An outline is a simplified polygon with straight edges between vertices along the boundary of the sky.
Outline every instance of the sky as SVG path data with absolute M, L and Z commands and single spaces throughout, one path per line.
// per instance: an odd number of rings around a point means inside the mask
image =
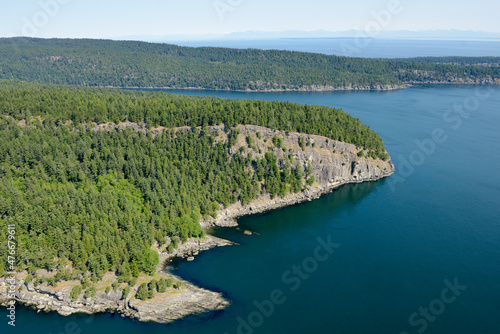
M 358 30 L 367 31 L 426 30 L 432 29 L 445 30 L 449 29 L 500 32 L 498 17 L 500 10 L 500 1 L 494 0 L 341 0 L 140 0 L 2 0 L 0 15 L 0 37 L 19 36 L 73 38 L 117 38 L 125 36 L 152 36 L 217 34 L 248 31 L 275 31 L 298 30 L 309 31 L 320 30 L 335 31 Z

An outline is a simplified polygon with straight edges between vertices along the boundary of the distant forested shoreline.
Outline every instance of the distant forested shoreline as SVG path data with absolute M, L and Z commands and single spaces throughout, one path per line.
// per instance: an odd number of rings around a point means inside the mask
M 500 57 L 435 57 L 400 59 L 375 59 L 353 58 L 310 53 L 272 50 L 217 48 L 213 47 L 192 48 L 166 44 L 157 44 L 144 42 L 76 39 L 1 38 L 0 43 L 0 79 L 17 79 L 34 82 L 98 87 L 141 88 L 188 88 L 249 91 L 298 90 L 387 90 L 407 87 L 412 84 L 427 83 L 466 84 L 500 84 Z

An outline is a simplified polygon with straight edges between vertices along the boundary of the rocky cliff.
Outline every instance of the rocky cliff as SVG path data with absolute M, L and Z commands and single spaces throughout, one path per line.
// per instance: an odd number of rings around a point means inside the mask
M 241 147 L 244 153 L 262 158 L 268 149 L 272 149 L 282 164 L 289 155 L 293 156 L 294 166 L 301 165 L 303 169 L 310 165 L 315 182 L 312 186 L 308 186 L 304 192 L 290 194 L 284 197 L 278 197 L 272 198 L 268 195 L 263 195 L 244 206 L 239 202 L 219 211 L 217 218 L 201 222 L 204 227 L 215 226 L 237 226 L 235 219 L 245 215 L 259 213 L 285 206 L 291 205 L 316 198 L 344 184 L 378 180 L 394 173 L 394 167 L 391 162 L 357 155 L 362 149 L 352 144 L 336 141 L 325 137 L 298 133 L 273 130 L 263 127 L 251 125 L 239 125 L 240 132 L 237 143 L 232 150 L 239 151 Z M 274 136 L 283 138 L 282 147 L 286 148 L 286 152 L 281 148 L 275 148 L 271 142 Z M 253 148 L 249 148 L 246 139 L 249 135 L 254 141 Z M 301 147 L 299 142 L 305 141 L 306 145 Z

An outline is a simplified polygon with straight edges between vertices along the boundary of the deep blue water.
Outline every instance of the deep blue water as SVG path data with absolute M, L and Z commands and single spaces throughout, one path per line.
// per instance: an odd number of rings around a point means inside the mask
M 173 42 L 173 44 L 196 47 L 207 46 L 218 47 L 271 49 L 320 53 L 332 55 L 374 58 L 398 58 L 432 56 L 500 56 L 500 40 L 469 41 L 453 40 L 409 40 L 387 39 L 364 39 L 342 38 L 327 38 L 323 39 L 281 39 L 259 40 L 225 40 Z
M 238 333 L 238 317 L 253 325 L 240 333 L 420 333 L 499 333 L 500 325 L 500 127 L 500 88 L 439 86 L 435 87 L 419 87 L 392 92 L 258 93 L 196 91 L 173 91 L 184 94 L 288 101 L 339 107 L 368 124 L 381 135 L 398 170 L 395 175 L 381 181 L 346 186 L 318 200 L 256 216 L 241 218 L 242 228 L 258 232 L 250 237 L 235 229 L 217 229 L 214 234 L 239 242 L 239 246 L 215 249 L 201 254 L 194 262 L 180 262 L 176 273 L 202 286 L 223 292 L 234 303 L 224 311 L 201 318 L 191 317 L 170 325 L 144 324 L 110 315 L 60 317 L 54 314 L 37 314 L 32 311 L 18 310 L 17 333 L 122 333 Z M 260 318 L 255 305 L 269 299 L 274 290 L 282 291 L 273 310 Z M 321 244 L 317 238 L 336 244 L 331 255 L 320 249 L 321 262 L 313 260 L 316 248 Z M 454 105 L 463 105 L 468 114 L 452 112 Z M 6 329 L 5 311 L 1 310 L 2 332 Z M 290 272 L 294 265 L 304 268 L 302 274 Z M 459 285 L 455 295 L 445 282 Z M 440 143 L 429 144 L 437 130 Z M 421 308 L 431 308 L 426 318 Z M 421 149 L 416 140 L 426 144 Z

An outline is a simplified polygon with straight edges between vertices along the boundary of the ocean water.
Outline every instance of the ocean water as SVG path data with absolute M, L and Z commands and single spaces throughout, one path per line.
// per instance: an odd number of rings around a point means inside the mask
M 272 49 L 307 52 L 322 53 L 331 55 L 373 58 L 399 58 L 433 56 L 500 56 L 500 40 L 479 40 L 475 41 L 447 40 L 413 40 L 336 38 L 302 39 L 291 39 L 249 40 L 225 40 L 172 42 L 172 44 L 195 47 L 208 46 L 216 47 Z
M 250 236 L 235 228 L 215 229 L 213 234 L 238 242 L 239 246 L 214 249 L 201 254 L 192 262 L 181 262 L 176 265 L 175 273 L 204 287 L 222 292 L 233 303 L 224 311 L 189 317 L 169 325 L 145 324 L 108 314 L 92 316 L 78 315 L 67 317 L 18 309 L 16 332 L 21 333 L 120 334 L 155 333 L 394 333 L 417 333 L 492 334 L 500 332 L 500 156 L 500 88 L 468 86 L 423 86 L 391 92 L 310 92 L 255 93 L 198 91 L 172 91 L 179 94 L 274 100 L 339 107 L 367 124 L 381 135 L 398 171 L 389 178 L 375 182 L 347 185 L 317 200 L 259 215 L 245 217 L 240 220 L 241 228 L 257 232 Z M 2 333 L 15 331 L 8 327 L 4 309 L 0 313 Z

